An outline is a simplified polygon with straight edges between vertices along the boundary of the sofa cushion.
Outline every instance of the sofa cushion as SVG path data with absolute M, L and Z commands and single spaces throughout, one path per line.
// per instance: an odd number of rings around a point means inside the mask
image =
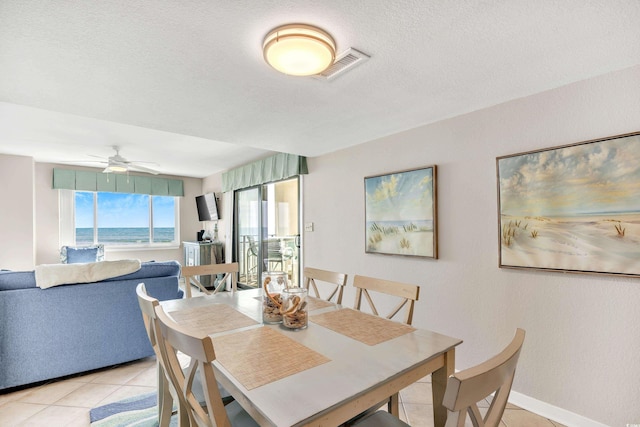
M 104 245 L 99 244 L 97 245 L 79 247 L 69 246 L 63 246 L 60 251 L 61 263 L 65 264 L 84 263 L 104 261 Z
M 0 291 L 32 288 L 36 287 L 35 275 L 34 271 L 0 271 Z

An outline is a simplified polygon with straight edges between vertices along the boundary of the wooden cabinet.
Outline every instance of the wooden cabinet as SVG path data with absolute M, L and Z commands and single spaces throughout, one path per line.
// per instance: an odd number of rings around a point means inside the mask
M 188 242 L 183 242 L 184 252 L 184 265 L 188 266 L 214 264 L 224 263 L 224 248 L 223 243 L 218 241 L 214 242 L 208 241 L 196 242 Z M 211 283 L 211 276 L 201 276 L 198 279 L 203 286 L 208 287 L 214 286 Z

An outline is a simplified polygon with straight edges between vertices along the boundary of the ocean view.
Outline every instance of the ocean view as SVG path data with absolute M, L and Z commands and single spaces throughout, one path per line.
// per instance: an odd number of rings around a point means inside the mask
M 149 243 L 149 227 L 132 227 L 130 228 L 98 228 L 98 242 L 106 244 L 126 244 Z M 154 228 L 154 243 L 166 243 L 174 241 L 174 228 L 170 227 L 162 228 Z M 76 228 L 76 244 L 93 244 L 93 228 Z

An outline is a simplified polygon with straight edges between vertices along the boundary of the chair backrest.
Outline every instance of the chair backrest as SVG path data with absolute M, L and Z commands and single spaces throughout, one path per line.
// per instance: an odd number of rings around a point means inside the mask
M 258 256 L 258 245 L 256 239 L 252 236 L 248 235 L 245 237 L 247 237 L 249 244 L 248 250 L 252 256 Z
M 164 360 L 160 351 L 160 347 L 158 341 L 158 335 L 160 332 L 158 329 L 158 320 L 156 316 L 156 307 L 161 304 L 158 300 L 149 295 L 143 283 L 139 283 L 136 287 L 136 293 L 138 296 L 138 302 L 144 323 L 144 326 L 147 331 L 147 335 L 155 353 L 159 363 L 164 366 Z M 163 340 L 161 336 L 159 340 Z
M 485 362 L 452 375 L 448 379 L 443 404 L 448 410 L 446 427 L 464 426 L 467 412 L 475 427 L 495 427 L 499 425 L 505 409 L 512 385 L 519 356 L 525 336 L 525 330 L 517 329 L 515 336 L 509 345 L 501 352 Z M 478 409 L 477 403 L 495 392 L 488 411 L 483 419 Z
M 194 333 L 174 322 L 164 311 L 161 306 L 156 306 L 156 314 L 158 319 L 160 332 L 163 338 L 161 342 L 164 346 L 168 356 L 166 370 L 171 382 L 185 404 L 189 417 L 191 426 L 230 426 L 230 422 L 221 397 L 212 364 L 215 359 L 215 353 L 212 340 L 208 335 Z M 200 375 L 204 397 L 205 407 L 203 408 L 194 392 L 194 386 L 196 375 Z M 192 358 L 189 365 L 184 372 L 176 355 L 177 350 Z
M 153 349 L 156 354 L 159 363 L 162 363 L 162 359 L 160 354 L 157 340 L 157 336 L 155 307 L 159 305 L 159 301 L 147 294 L 144 283 L 139 283 L 136 288 L 136 292 L 146 331 Z
M 405 324 L 411 325 L 413 316 L 415 301 L 418 301 L 420 287 L 415 285 L 356 275 L 353 284 L 356 289 L 355 309 L 360 311 L 363 294 L 373 314 L 392 319 L 405 307 L 405 314 L 403 320 Z M 401 300 L 396 307 L 386 316 L 379 314 L 369 291 L 373 291 L 397 297 Z
M 347 280 L 347 274 L 313 268 L 309 267 L 304 267 L 304 287 L 309 290 L 309 295 L 324 299 L 331 302 L 335 296 L 336 298 L 335 303 L 342 304 L 343 291 Z M 319 281 L 333 286 L 325 286 L 331 290 L 328 294 L 322 297 L 319 292 L 316 281 Z M 313 295 L 311 293 L 313 290 Z
M 187 299 L 192 296 L 190 284 L 194 284 L 204 293 L 208 295 L 215 294 L 226 287 L 227 279 L 231 278 L 232 291 L 237 291 L 237 275 L 239 271 L 239 265 L 236 261 L 235 263 L 212 264 L 193 266 L 182 266 L 181 273 L 185 280 L 185 288 Z M 223 277 L 218 281 L 218 285 L 211 291 L 200 283 L 197 276 L 208 275 L 212 275 L 212 283 L 215 283 L 215 279 L 218 274 L 223 274 Z
M 157 359 L 159 372 L 158 397 L 161 406 L 159 416 L 159 422 L 160 426 L 169 426 L 173 404 L 173 400 L 169 391 L 167 381 L 169 380 L 166 368 L 167 362 L 166 348 L 163 344 L 163 338 L 161 334 L 158 320 L 156 314 L 156 307 L 159 307 L 159 301 L 147 294 L 144 283 L 139 283 L 136 288 L 137 296 L 147 334 Z M 179 413 L 183 423 L 185 422 L 183 407 L 185 407 L 183 400 L 178 399 Z

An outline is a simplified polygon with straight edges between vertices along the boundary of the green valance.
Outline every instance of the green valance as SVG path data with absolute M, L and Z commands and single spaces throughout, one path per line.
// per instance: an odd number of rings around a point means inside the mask
M 138 176 L 118 174 L 107 174 L 100 172 L 73 170 L 53 168 L 53 189 L 68 189 L 72 190 L 146 194 L 150 195 L 169 196 L 184 196 L 184 189 L 182 180 L 145 176 Z
M 290 154 L 280 153 L 275 155 L 240 167 L 227 171 L 222 174 L 222 190 L 226 192 L 281 180 L 295 176 L 308 173 L 306 157 Z

